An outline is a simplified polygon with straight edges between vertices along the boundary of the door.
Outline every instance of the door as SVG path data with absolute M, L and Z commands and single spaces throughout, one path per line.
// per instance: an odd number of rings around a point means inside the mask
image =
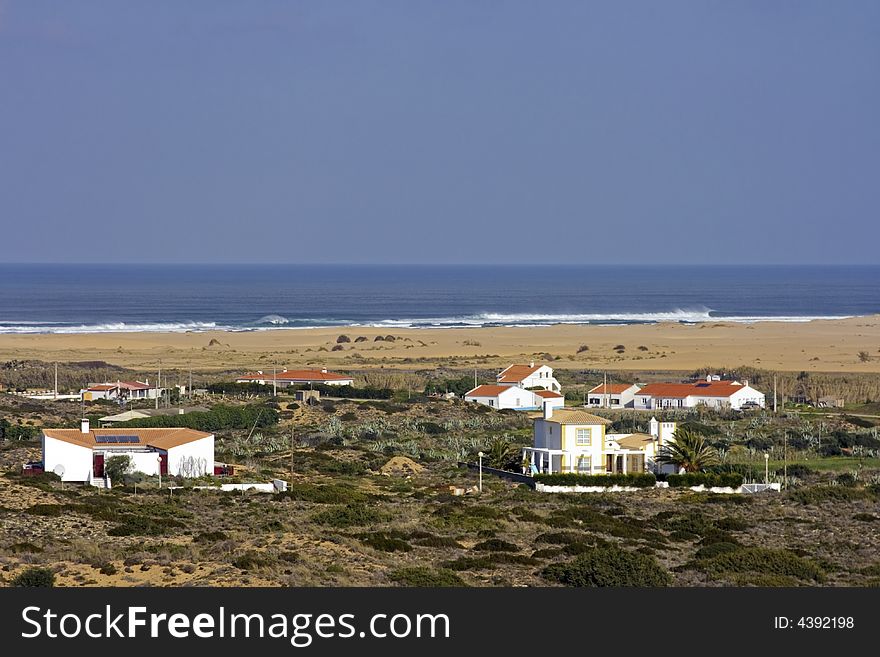
M 104 462 L 105 458 L 103 453 L 95 453 L 93 459 L 93 476 L 97 478 L 104 478 Z
M 160 474 L 164 476 L 168 474 L 168 457 L 167 453 L 161 453 L 160 456 Z

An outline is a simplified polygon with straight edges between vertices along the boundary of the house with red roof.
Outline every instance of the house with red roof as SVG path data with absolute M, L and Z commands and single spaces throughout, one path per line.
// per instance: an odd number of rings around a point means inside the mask
M 614 409 L 633 408 L 635 403 L 635 395 L 640 389 L 639 385 L 632 383 L 611 383 L 607 384 L 600 384 L 589 390 L 586 397 L 586 406 L 593 408 L 610 408 Z
M 114 383 L 104 383 L 94 384 L 80 391 L 83 401 L 95 401 L 101 399 L 124 401 L 142 399 L 154 399 L 162 393 L 162 389 L 150 384 L 148 379 L 144 381 L 118 381 Z
M 264 385 L 269 385 L 275 382 L 278 387 L 284 387 L 292 385 L 314 384 L 342 386 L 347 385 L 353 385 L 354 381 L 350 376 L 329 372 L 326 368 L 318 369 L 310 369 L 290 370 L 286 368 L 276 372 L 265 372 L 260 370 L 242 375 L 235 380 L 239 383 L 258 383 Z
M 496 384 L 506 386 L 517 386 L 524 389 L 535 388 L 541 388 L 559 393 L 561 389 L 559 382 L 553 377 L 553 371 L 551 367 L 530 362 L 529 364 L 513 364 L 501 371 L 496 377 Z
M 545 403 L 549 404 L 554 408 L 562 408 L 564 404 L 564 396 L 559 393 L 547 390 L 529 391 L 518 386 L 506 385 L 495 385 L 488 384 L 478 386 L 465 394 L 464 401 L 479 403 L 498 409 L 511 409 L 524 411 L 541 409 Z
M 129 456 L 130 472 L 161 476 L 173 475 L 192 478 L 214 473 L 214 434 L 186 428 L 91 428 L 88 419 L 82 419 L 80 428 L 44 428 L 42 434 L 42 464 L 45 472 L 55 472 L 63 481 L 88 483 L 100 487 L 106 487 L 108 483 L 104 469 L 107 460 L 114 456 Z
M 635 395 L 634 408 L 642 410 L 693 408 L 700 406 L 716 409 L 727 409 L 740 410 L 747 408 L 765 407 L 765 394 L 748 385 L 748 381 L 717 381 L 710 378 L 706 380 L 687 383 L 653 383 L 645 385 Z

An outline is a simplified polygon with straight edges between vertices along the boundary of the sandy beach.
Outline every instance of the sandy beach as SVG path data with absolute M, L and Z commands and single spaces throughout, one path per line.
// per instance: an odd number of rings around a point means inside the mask
M 745 365 L 781 371 L 848 372 L 880 372 L 880 315 L 842 320 L 818 320 L 809 322 L 707 323 L 689 325 L 672 323 L 615 326 L 563 325 L 521 328 L 417 329 L 346 328 L 228 332 L 0 335 L 0 360 L 29 359 L 64 362 L 98 360 L 133 368 L 154 368 L 159 362 L 167 368 L 191 368 L 198 371 L 241 370 L 273 366 L 325 366 L 341 370 L 381 367 L 404 368 L 494 366 L 514 361 L 545 360 L 550 353 L 556 368 L 687 371 L 706 366 L 721 368 Z M 342 333 L 351 340 L 333 352 Z M 375 341 L 376 336 L 394 335 L 394 341 Z

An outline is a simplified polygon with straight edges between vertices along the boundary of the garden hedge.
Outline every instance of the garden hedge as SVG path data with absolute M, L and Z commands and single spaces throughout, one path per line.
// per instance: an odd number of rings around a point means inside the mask
M 665 477 L 670 487 L 689 487 L 702 485 L 708 487 L 722 487 L 739 488 L 743 482 L 743 475 L 738 473 L 687 473 L 683 474 L 671 474 Z
M 535 474 L 535 481 L 547 485 L 582 486 L 598 486 L 609 487 L 617 485 L 622 486 L 646 488 L 655 486 L 656 477 L 651 473 L 614 474 L 594 475 L 588 475 L 573 473 L 558 473 L 556 474 Z

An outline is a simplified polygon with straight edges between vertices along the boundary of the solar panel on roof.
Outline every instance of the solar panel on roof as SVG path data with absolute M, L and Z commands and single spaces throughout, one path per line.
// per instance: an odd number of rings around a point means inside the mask
M 97 435 L 95 439 L 97 443 L 140 443 L 140 437 L 133 435 Z

